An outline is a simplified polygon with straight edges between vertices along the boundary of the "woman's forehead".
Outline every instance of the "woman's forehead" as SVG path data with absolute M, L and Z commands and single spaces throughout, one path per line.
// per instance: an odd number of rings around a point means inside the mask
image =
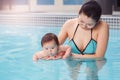
M 86 20 L 93 21 L 92 17 L 88 17 L 88 16 L 82 13 L 79 15 L 79 19 L 80 18 L 84 20 Z
M 79 20 L 84 22 L 87 23 L 91 23 L 96 22 L 90 17 L 85 16 L 87 15 L 80 15 L 79 18 Z

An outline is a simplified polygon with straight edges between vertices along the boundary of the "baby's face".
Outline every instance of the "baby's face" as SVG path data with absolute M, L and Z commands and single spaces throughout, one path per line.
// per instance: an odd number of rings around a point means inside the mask
M 58 47 L 54 40 L 50 41 L 46 43 L 44 43 L 43 48 L 44 53 L 49 56 L 53 56 L 57 54 L 58 50 Z

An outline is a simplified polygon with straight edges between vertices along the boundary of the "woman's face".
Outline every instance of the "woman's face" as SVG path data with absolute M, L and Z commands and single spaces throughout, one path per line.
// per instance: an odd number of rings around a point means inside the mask
M 92 29 L 96 24 L 95 20 L 94 20 L 90 17 L 86 16 L 86 15 L 82 13 L 79 15 L 78 22 L 79 24 L 82 28 L 87 29 Z
M 43 48 L 44 53 L 48 55 L 48 56 L 52 56 L 56 55 L 58 51 L 58 47 L 54 40 L 44 43 Z

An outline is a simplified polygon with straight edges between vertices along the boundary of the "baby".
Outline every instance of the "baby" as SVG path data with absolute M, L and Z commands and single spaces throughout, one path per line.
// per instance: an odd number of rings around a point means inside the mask
M 48 60 L 53 59 L 62 59 L 60 58 L 65 59 L 71 55 L 71 48 L 68 46 L 59 45 L 59 43 L 58 39 L 56 35 L 52 33 L 48 33 L 46 34 L 42 37 L 41 44 L 43 50 L 38 52 L 33 55 L 33 60 L 36 61 L 39 59 L 44 59 Z

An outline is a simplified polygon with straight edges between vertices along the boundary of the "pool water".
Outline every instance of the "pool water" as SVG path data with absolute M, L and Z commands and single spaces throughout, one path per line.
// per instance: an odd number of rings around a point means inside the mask
M 101 59 L 93 60 L 95 59 L 87 60 L 74 60 L 70 58 L 66 60 L 61 60 L 63 59 L 57 60 L 40 60 L 37 62 L 32 61 L 32 57 L 34 53 L 42 49 L 41 48 L 40 42 L 43 35 L 48 32 L 52 32 L 58 35 L 60 28 L 61 27 L 54 27 L 48 26 L 50 27 L 38 26 L 26 26 L 0 25 L 0 80 L 119 80 L 120 76 L 120 52 L 119 53 L 120 45 L 120 30 L 116 30 L 110 29 L 110 35 L 108 47 L 106 52 L 105 59 Z M 66 41 L 65 45 L 67 43 Z

